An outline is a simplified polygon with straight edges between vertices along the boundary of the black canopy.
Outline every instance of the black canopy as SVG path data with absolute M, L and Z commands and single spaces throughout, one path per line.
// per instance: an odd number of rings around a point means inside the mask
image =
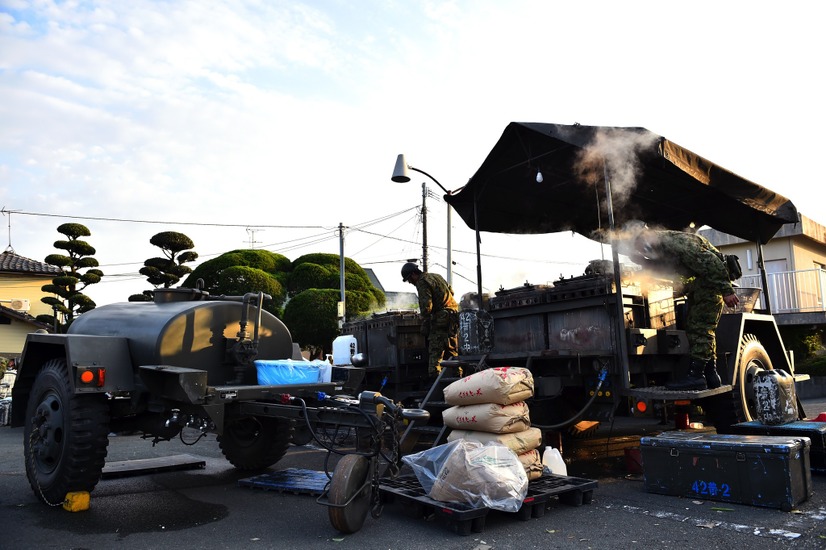
M 592 238 L 595 230 L 609 228 L 609 208 L 606 175 L 610 184 L 615 227 L 634 218 L 653 225 L 676 229 L 705 225 L 747 240 L 764 244 L 786 223 L 799 221 L 797 211 L 791 200 L 739 176 L 643 128 L 624 128 L 513 122 L 509 124 L 477 172 L 463 188 L 445 198 L 470 227 L 483 231 L 505 233 L 547 233 L 571 230 Z

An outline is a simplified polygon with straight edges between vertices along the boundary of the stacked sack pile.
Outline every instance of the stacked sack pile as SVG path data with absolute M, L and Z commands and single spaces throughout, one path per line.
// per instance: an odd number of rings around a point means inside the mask
M 530 427 L 529 410 L 525 400 L 533 396 L 534 384 L 532 374 L 528 369 L 517 367 L 498 367 L 486 369 L 451 383 L 444 390 L 444 401 L 451 406 L 443 412 L 443 423 L 453 430 L 447 438 L 448 442 L 463 439 L 477 441 L 483 444 L 494 440 L 504 445 L 516 454 L 524 467 L 529 481 L 542 476 L 543 466 L 538 449 L 542 441 L 541 429 Z

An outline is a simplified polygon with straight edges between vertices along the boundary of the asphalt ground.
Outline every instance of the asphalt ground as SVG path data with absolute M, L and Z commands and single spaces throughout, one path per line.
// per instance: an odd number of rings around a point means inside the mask
M 315 496 L 242 487 L 238 482 L 252 475 L 235 470 L 223 457 L 213 435 L 190 446 L 178 440 L 154 444 L 135 435 L 112 435 L 106 464 L 158 457 L 182 457 L 206 463 L 204 468 L 103 479 L 92 493 L 90 510 L 73 513 L 41 504 L 28 484 L 23 463 L 22 428 L 1 427 L 0 436 L 0 548 L 17 549 L 261 549 L 320 548 L 476 550 L 546 548 L 826 548 L 826 476 L 812 475 L 813 496 L 789 512 L 768 508 L 646 493 L 641 475 L 630 473 L 616 460 L 580 460 L 569 464 L 569 476 L 583 475 L 598 482 L 591 503 L 571 507 L 551 497 L 543 516 L 522 521 L 514 514 L 492 511 L 486 517 L 483 531 L 463 536 L 453 530 L 454 524 L 439 517 L 425 517 L 402 498 L 386 504 L 379 519 L 368 516 L 361 531 L 344 536 L 330 525 L 328 508 L 317 503 Z M 291 468 L 324 470 L 326 453 L 316 446 L 293 447 L 272 470 Z M 826 409 L 826 400 L 803 402 L 809 418 Z M 333 454 L 329 467 L 337 460 Z

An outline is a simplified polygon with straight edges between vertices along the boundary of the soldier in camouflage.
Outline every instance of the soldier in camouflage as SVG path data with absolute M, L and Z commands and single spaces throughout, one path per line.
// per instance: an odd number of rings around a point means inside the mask
M 441 371 L 441 362 L 444 357 L 454 357 L 458 355 L 458 331 L 459 323 L 458 306 L 453 295 L 453 291 L 444 278 L 437 274 L 429 273 L 422 273 L 414 263 L 407 263 L 402 268 L 401 272 L 403 280 L 416 286 L 418 296 L 420 312 L 423 317 L 422 332 L 428 340 L 428 350 L 429 354 L 428 369 L 430 377 L 434 377 Z
M 678 275 L 684 284 L 687 306 L 686 333 L 690 349 L 690 363 L 687 377 L 665 385 L 670 390 L 698 390 L 720 387 L 721 381 L 716 369 L 716 342 L 715 333 L 722 312 L 723 304 L 733 307 L 740 303 L 729 278 L 728 270 L 720 253 L 708 240 L 698 234 L 667 230 L 653 230 L 637 223 L 630 231 L 633 246 L 629 258 L 642 266 L 665 274 Z

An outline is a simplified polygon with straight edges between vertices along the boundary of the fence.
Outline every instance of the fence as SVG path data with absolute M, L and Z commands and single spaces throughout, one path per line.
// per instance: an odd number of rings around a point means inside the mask
M 769 299 L 773 313 L 790 313 L 826 311 L 826 301 L 823 296 L 826 289 L 826 269 L 810 269 L 806 270 L 767 273 L 767 280 L 769 292 Z M 763 288 L 759 275 L 743 276 L 738 282 L 741 287 Z M 762 298 L 758 307 L 763 307 Z

